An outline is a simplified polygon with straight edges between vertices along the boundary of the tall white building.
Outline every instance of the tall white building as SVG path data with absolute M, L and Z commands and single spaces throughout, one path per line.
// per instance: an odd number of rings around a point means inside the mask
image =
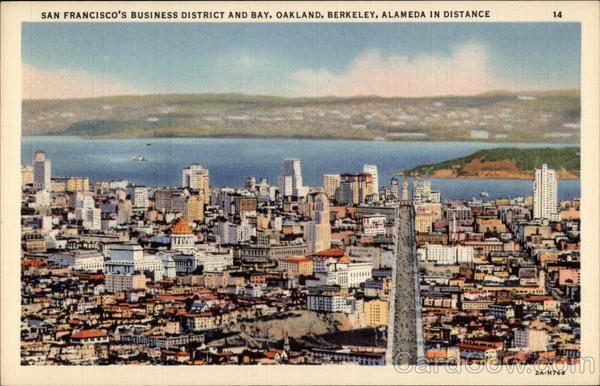
M 44 151 L 38 150 L 35 154 L 33 161 L 34 183 L 34 188 L 38 189 L 51 190 L 51 164 L 50 160 L 46 159 Z
M 279 187 L 280 195 L 284 197 L 291 196 L 300 197 L 306 195 L 307 190 L 303 185 L 303 181 L 301 171 L 300 159 L 288 158 L 284 160 L 282 173 L 279 177 L 278 183 Z
M 548 168 L 546 164 L 543 164 L 542 169 L 535 169 L 535 178 L 533 186 L 533 217 L 537 219 L 558 220 L 557 205 L 557 183 L 555 174 L 555 170 Z
M 380 193 L 379 192 L 378 174 L 377 167 L 376 165 L 363 165 L 363 173 L 366 174 L 370 174 L 372 177 L 374 192 L 376 194 Z

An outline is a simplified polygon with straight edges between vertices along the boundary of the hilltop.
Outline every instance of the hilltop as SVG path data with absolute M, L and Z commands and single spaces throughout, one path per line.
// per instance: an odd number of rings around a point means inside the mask
M 423 165 L 404 172 L 396 173 L 397 175 L 416 174 L 427 177 L 442 178 L 457 178 L 532 179 L 534 175 L 534 169 L 541 168 L 544 163 L 557 171 L 557 177 L 561 179 L 578 179 L 580 174 L 580 147 L 563 147 L 561 148 L 498 148 L 478 151 L 467 156 L 429 165 Z
M 128 138 L 139 137 L 277 137 L 331 139 L 367 139 L 443 141 L 538 142 L 579 143 L 580 94 L 578 89 L 557 91 L 512 93 L 500 91 L 465 97 L 452 96 L 419 98 L 347 97 L 295 98 L 233 94 L 188 94 L 125 96 L 62 100 L 23 100 L 22 135 L 66 135 L 90 137 Z

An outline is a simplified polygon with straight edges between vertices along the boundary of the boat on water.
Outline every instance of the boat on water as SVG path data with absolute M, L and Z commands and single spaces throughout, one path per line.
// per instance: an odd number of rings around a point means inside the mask
M 146 143 L 146 146 L 152 146 L 152 143 Z
M 488 197 L 489 195 L 489 193 L 484 191 L 483 191 L 481 192 L 480 193 L 480 197 Z
M 137 156 L 132 157 L 132 161 L 146 161 L 149 160 L 145 157 L 141 155 L 137 155 Z

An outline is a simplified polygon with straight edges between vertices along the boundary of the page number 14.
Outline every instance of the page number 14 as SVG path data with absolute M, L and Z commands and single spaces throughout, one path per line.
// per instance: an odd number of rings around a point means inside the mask
M 562 11 L 553 11 L 553 17 L 556 18 L 562 18 Z

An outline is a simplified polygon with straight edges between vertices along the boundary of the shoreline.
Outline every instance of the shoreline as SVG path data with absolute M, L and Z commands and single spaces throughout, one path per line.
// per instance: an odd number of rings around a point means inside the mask
M 533 141 L 529 142 L 525 141 L 483 141 L 480 139 L 467 140 L 449 139 L 428 139 L 424 138 L 404 139 L 395 139 L 391 140 L 378 138 L 335 137 L 287 136 L 246 136 L 242 135 L 238 136 L 234 135 L 212 136 L 150 136 L 146 137 L 128 136 L 87 136 L 71 135 L 59 133 L 45 133 L 41 134 L 22 134 L 20 138 L 51 137 L 66 137 L 77 138 L 83 140 L 129 140 L 133 139 L 148 140 L 173 139 L 242 139 L 265 140 L 297 140 L 320 141 L 357 141 L 380 142 L 392 143 L 397 142 L 420 143 L 420 142 L 435 143 L 440 143 L 444 142 L 451 143 L 473 143 L 496 144 L 500 145 L 504 144 L 543 145 L 547 145 L 552 147 L 573 146 L 581 146 L 580 142 L 553 142 Z
M 418 176 L 422 178 L 441 179 L 450 180 L 454 179 L 469 180 L 529 180 L 533 181 L 535 179 L 532 170 L 531 172 L 531 176 L 526 176 L 521 174 L 509 175 L 488 175 L 480 176 L 482 175 L 472 176 L 457 176 L 448 175 L 446 176 L 442 175 L 428 174 L 429 175 L 422 174 Z M 571 171 L 566 171 L 571 175 L 562 175 L 558 172 L 555 179 L 559 180 L 581 180 L 581 176 L 576 175 Z M 391 175 L 398 177 L 407 177 L 414 178 L 415 176 L 411 175 L 406 172 L 396 172 Z
M 424 175 L 420 175 L 421 178 L 434 179 L 470 179 L 493 180 L 529 180 L 533 181 L 535 177 L 517 176 L 508 176 L 510 177 L 502 176 L 444 176 Z M 579 180 L 582 179 L 578 176 L 571 176 L 565 177 L 557 176 L 556 179 L 559 180 Z M 393 176 L 402 177 L 406 175 L 401 172 L 392 173 Z M 407 175 L 407 177 L 414 178 L 414 176 Z

